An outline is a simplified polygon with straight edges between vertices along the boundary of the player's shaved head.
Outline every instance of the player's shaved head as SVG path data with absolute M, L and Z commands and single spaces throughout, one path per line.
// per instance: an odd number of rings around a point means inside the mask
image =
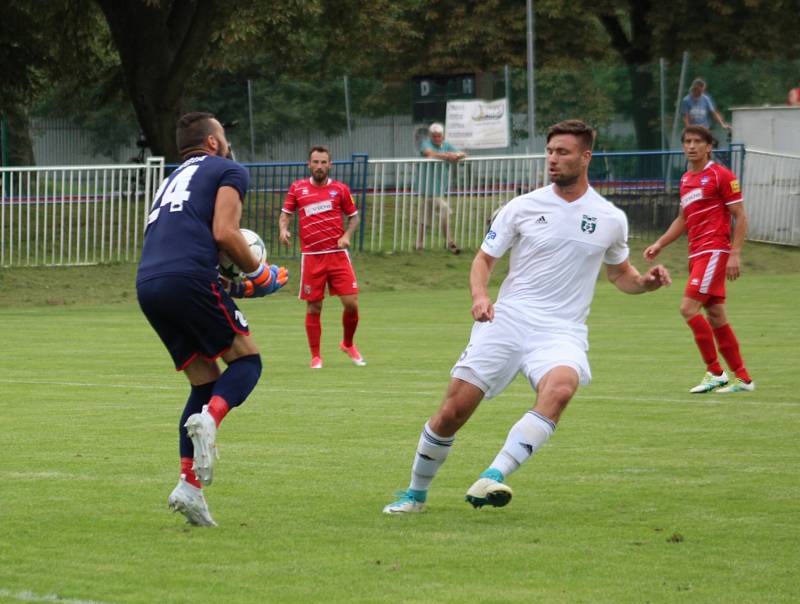
M 218 122 L 213 114 L 206 112 L 192 112 L 186 114 L 179 119 L 177 123 L 176 134 L 176 140 L 178 151 L 181 157 L 184 158 L 189 154 L 196 151 L 200 152 L 205 150 L 207 137 L 216 134 L 216 130 Z
M 555 124 L 548 129 L 547 136 L 547 142 L 549 143 L 552 137 L 559 135 L 572 135 L 576 137 L 584 150 L 592 150 L 595 138 L 595 131 L 592 127 L 580 120 L 566 120 Z

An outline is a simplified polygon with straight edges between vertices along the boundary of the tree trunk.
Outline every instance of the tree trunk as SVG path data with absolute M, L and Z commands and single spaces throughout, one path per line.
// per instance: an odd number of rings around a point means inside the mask
M 638 149 L 660 149 L 660 142 L 659 113 L 657 100 L 654 94 L 654 83 L 651 65 L 629 65 L 631 88 L 632 113 Z
M 658 148 L 660 144 L 660 136 L 658 126 L 658 104 L 654 95 L 654 85 L 651 67 L 653 56 L 651 29 L 648 23 L 648 17 L 652 12 L 652 0 L 628 0 L 628 26 L 623 26 L 617 12 L 601 12 L 597 17 L 609 35 L 612 47 L 617 51 L 627 66 L 630 78 L 632 110 L 638 149 Z
M 13 103 L 7 107 L 5 114 L 5 127 L 7 135 L 3 143 L 7 142 L 8 147 L 5 151 L 6 158 L 9 166 L 31 166 L 35 165 L 32 140 L 30 133 L 30 121 L 27 108 L 18 103 Z
M 171 163 L 179 160 L 175 139 L 175 123 L 182 110 L 181 101 L 185 85 L 205 52 L 212 33 L 224 24 L 218 20 L 222 12 L 219 8 L 222 0 L 163 0 L 153 3 L 147 3 L 140 0 L 96 0 L 104 14 L 120 58 L 127 88 L 141 128 L 154 155 L 162 155 Z

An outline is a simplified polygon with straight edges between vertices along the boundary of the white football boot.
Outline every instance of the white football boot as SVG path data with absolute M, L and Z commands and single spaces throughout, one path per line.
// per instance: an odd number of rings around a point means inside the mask
M 510 502 L 513 493 L 511 488 L 507 485 L 492 478 L 486 477 L 481 477 L 470 487 L 464 499 L 476 508 L 480 508 L 487 504 L 494 507 L 502 507 L 506 505 Z
M 208 411 L 208 406 L 204 405 L 201 412 L 190 415 L 184 425 L 191 440 L 194 448 L 193 463 L 193 469 L 198 480 L 205 485 L 211 485 L 213 478 L 213 467 L 215 462 L 219 457 L 216 445 L 216 440 L 217 427 L 214 419 Z
M 211 516 L 203 494 L 202 490 L 188 483 L 185 479 L 185 475 L 181 474 L 179 481 L 177 485 L 168 498 L 168 505 L 173 511 L 182 513 L 186 518 L 188 523 L 197 526 L 208 526 L 213 527 L 217 525 Z
M 724 370 L 719 376 L 713 374 L 707 371 L 700 384 L 690 389 L 690 393 L 705 393 L 710 392 L 729 383 L 728 376 Z
M 752 381 L 748 383 L 744 381 L 737 377 L 731 384 L 725 387 L 716 390 L 717 393 L 726 393 L 747 392 L 751 392 L 755 390 L 755 383 Z
M 389 514 L 418 513 L 423 511 L 425 507 L 425 503 L 417 498 L 408 490 L 404 491 L 399 491 L 395 494 L 399 499 L 387 505 L 383 509 L 383 513 Z

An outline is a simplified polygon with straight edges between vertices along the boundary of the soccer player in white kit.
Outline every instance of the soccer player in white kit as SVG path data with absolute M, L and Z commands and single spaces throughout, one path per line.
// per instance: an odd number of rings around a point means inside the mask
M 451 380 L 440 408 L 424 426 L 417 446 L 409 488 L 398 493 L 399 499 L 384 507 L 385 514 L 422 512 L 430 484 L 453 445 L 455 434 L 467 421 L 484 397 L 491 398 L 502 392 L 520 372 L 537 392 L 536 404 L 511 429 L 505 443 L 490 466 L 468 490 L 465 499 L 478 509 L 486 504 L 500 508 L 509 502 L 513 493 L 504 481 L 541 447 L 553 433 L 561 415 L 580 384 L 590 383 L 586 321 L 601 264 L 605 263 L 609 280 L 625 293 L 640 294 L 671 283 L 668 271 L 658 264 L 642 275 L 629 261 L 627 216 L 589 187 L 588 172 L 595 130 L 578 120 L 566 120 L 549 128 L 546 149 L 548 171 L 552 184 L 510 200 L 498 214 L 472 264 L 470 278 L 474 324 L 470 341 L 451 371 Z M 488 293 L 488 281 L 498 259 L 511 249 L 509 272 L 493 305 Z

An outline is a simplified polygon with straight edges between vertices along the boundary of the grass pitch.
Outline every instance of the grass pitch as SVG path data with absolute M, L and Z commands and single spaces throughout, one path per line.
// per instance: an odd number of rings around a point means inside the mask
M 219 434 L 221 459 L 207 497 L 219 529 L 192 529 L 167 510 L 166 499 L 177 478 L 177 423 L 188 389 L 134 303 L 130 266 L 0 271 L 2 461 L 0 471 L 0 602 L 38 601 L 83 603 L 276 602 L 793 602 L 797 600 L 800 405 L 795 376 L 799 357 L 800 251 L 750 245 L 744 254 L 753 269 L 730 287 L 729 315 L 759 390 L 742 395 L 688 395 L 704 371 L 689 332 L 677 312 L 685 271 L 676 263 L 674 287 L 644 296 L 625 296 L 601 279 L 589 321 L 593 384 L 579 390 L 550 442 L 508 481 L 516 493 L 508 508 L 474 510 L 462 500 L 466 489 L 493 458 L 509 428 L 534 401 L 529 388 L 519 379 L 499 398 L 485 402 L 463 430 L 431 490 L 426 514 L 386 518 L 380 510 L 407 481 L 420 428 L 442 399 L 450 367 L 468 340 L 470 322 L 466 277 L 470 258 L 439 255 L 359 256 L 362 318 L 356 339 L 369 364 L 358 369 L 338 349 L 340 304 L 328 299 L 323 316 L 323 371 L 310 372 L 303 327 L 304 305 L 289 292 L 241 304 L 264 355 L 264 376 L 247 403 L 229 415 Z

